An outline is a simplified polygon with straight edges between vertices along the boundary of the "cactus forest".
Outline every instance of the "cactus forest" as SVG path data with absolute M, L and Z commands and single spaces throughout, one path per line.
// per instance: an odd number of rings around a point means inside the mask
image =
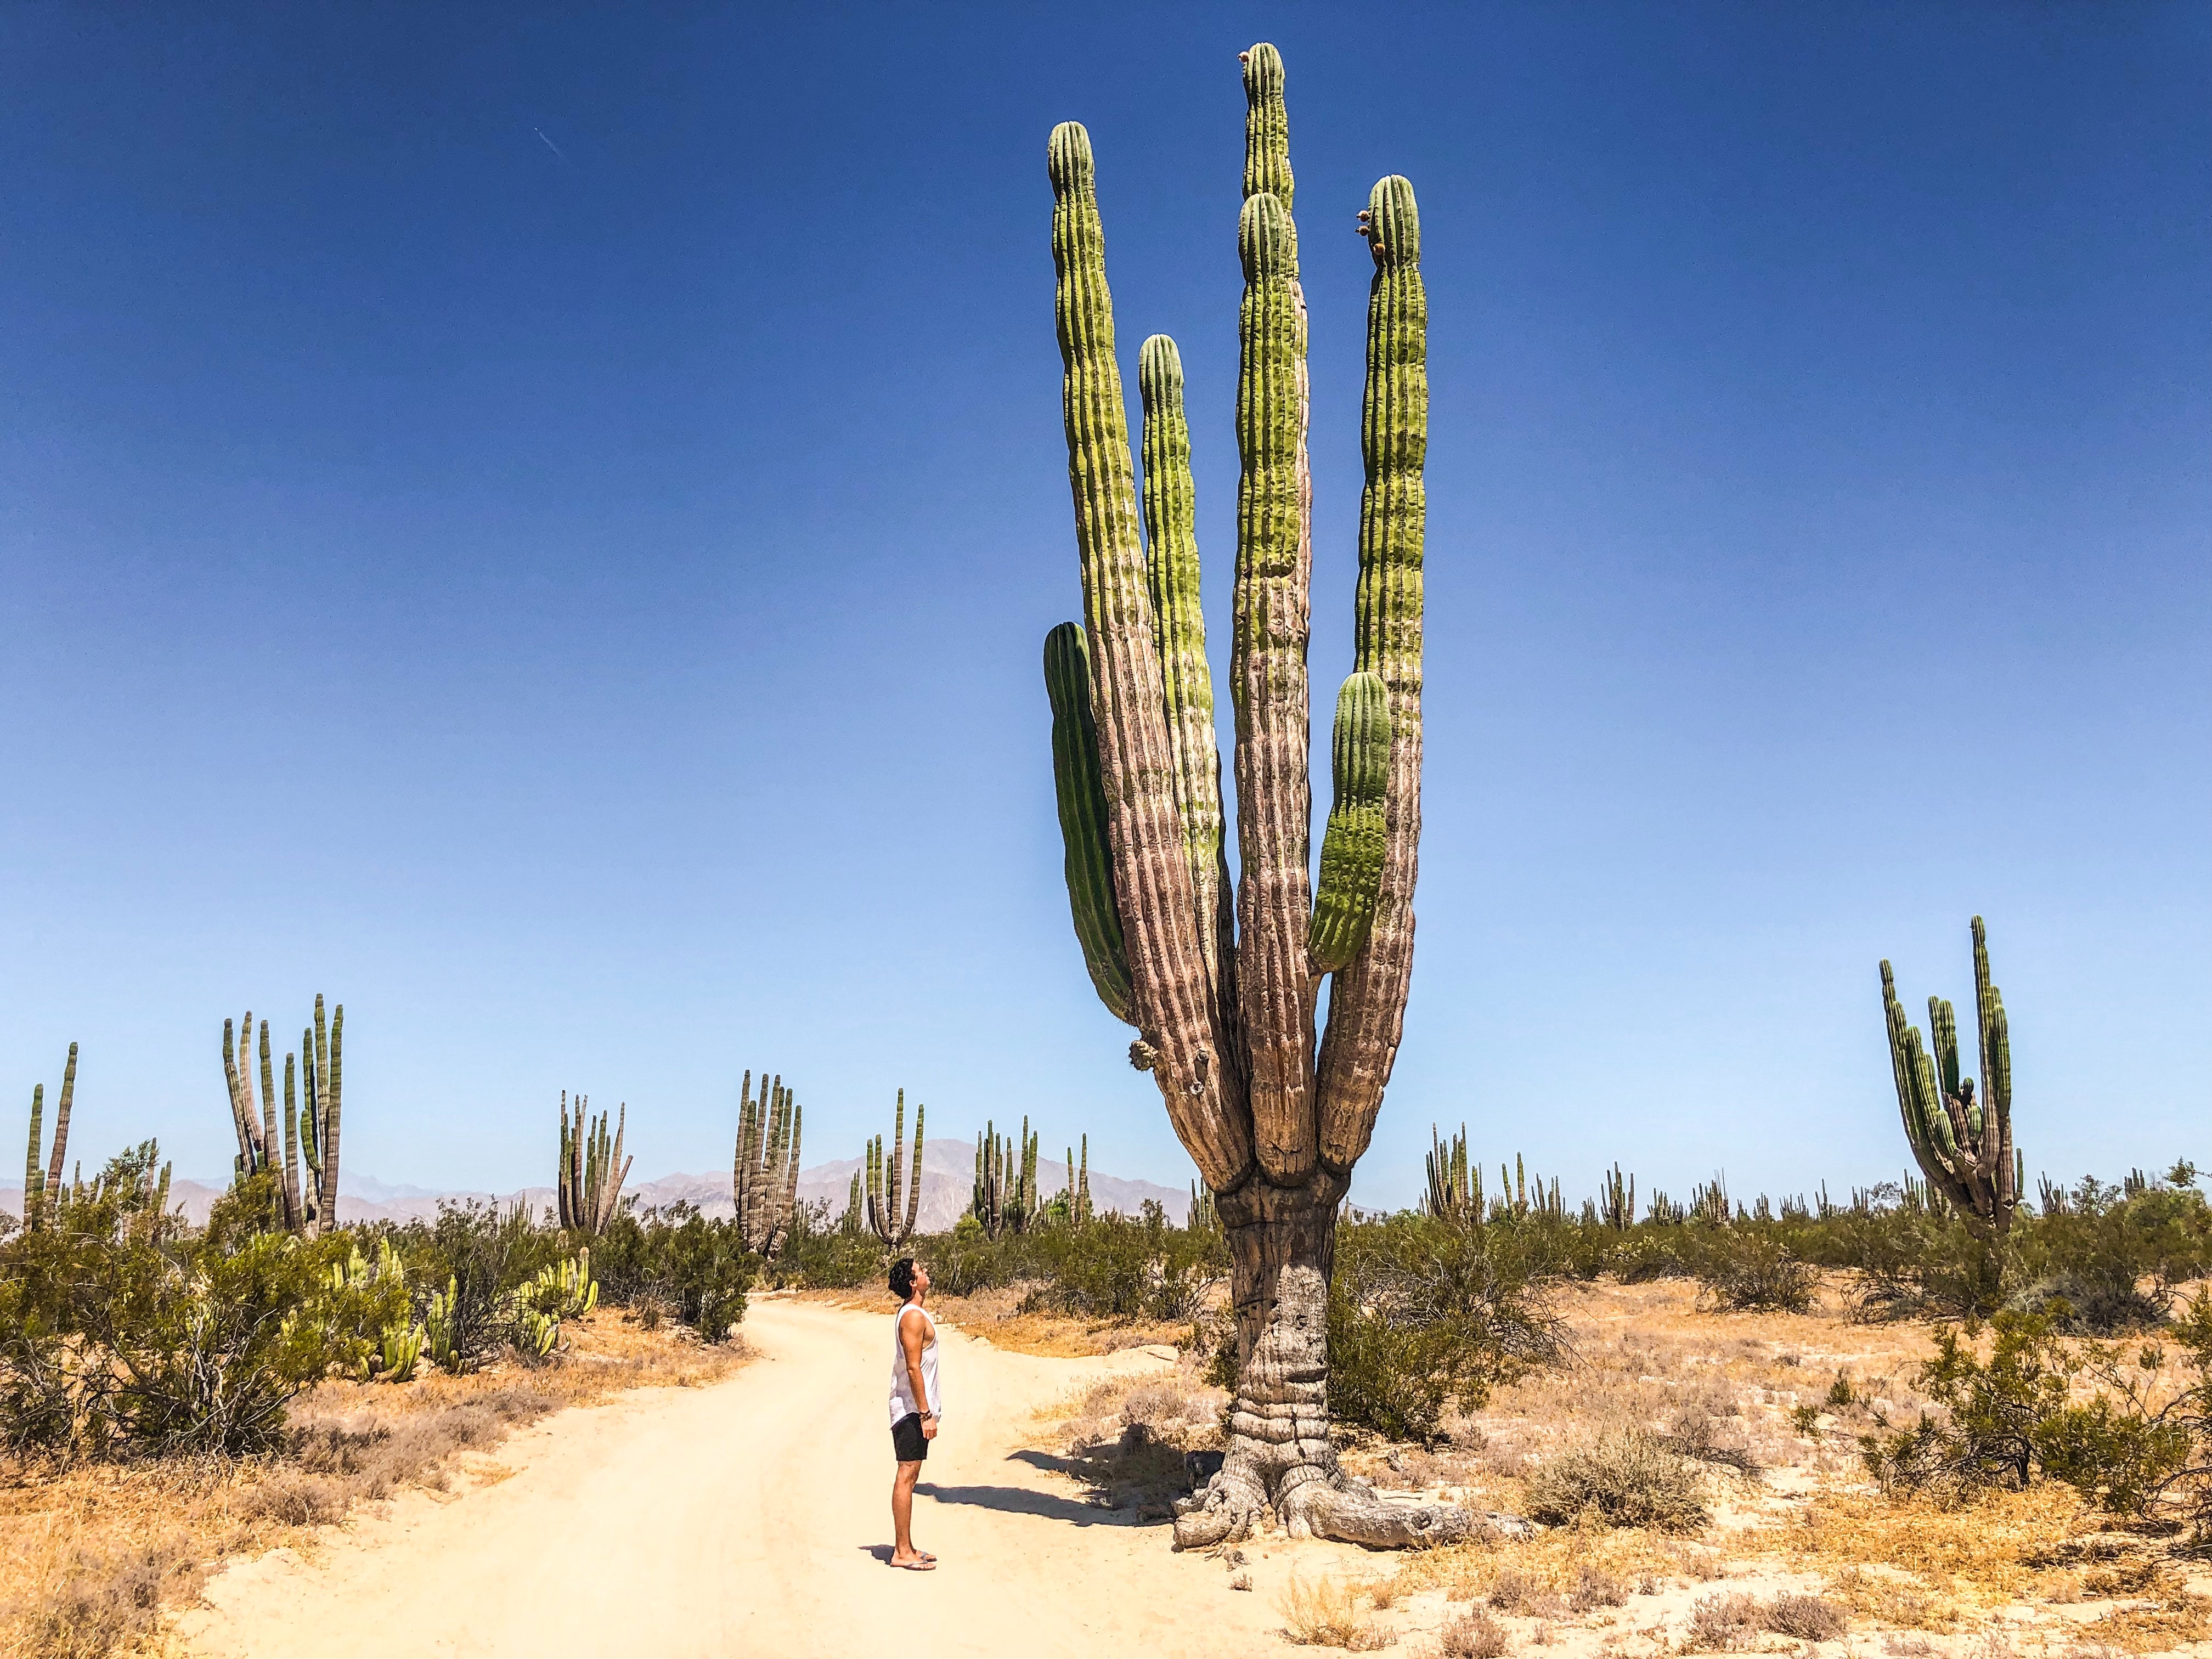
M 1237 249 L 1243 270 L 1236 406 L 1239 472 L 1231 667 L 1239 877 L 1229 884 L 1180 349 L 1158 334 L 1139 349 L 1141 491 L 1115 350 L 1097 163 L 1085 128 L 1063 123 L 1048 141 L 1064 411 L 1083 603 L 1083 621 L 1054 629 L 1045 644 L 1053 761 L 1074 931 L 1107 1011 L 1136 1029 L 1130 1061 L 1152 1074 L 1173 1126 L 1207 1184 L 1232 1250 L 1239 1381 L 1226 1463 L 1176 1522 L 1178 1547 L 1211 1546 L 1245 1537 L 1271 1506 L 1291 1531 L 1376 1545 L 1432 1544 L 1466 1536 L 1471 1519 L 1455 1506 L 1391 1506 L 1340 1472 L 1328 1436 L 1326 1303 L 1338 1208 L 1372 1132 L 1397 1049 L 1409 982 L 1420 816 L 1423 488 L 1428 397 L 1420 224 L 1412 184 L 1395 174 L 1377 181 L 1356 222 L 1371 264 L 1352 672 L 1337 694 L 1332 750 L 1333 792 L 1316 888 L 1310 878 L 1308 623 L 1313 550 L 1305 307 L 1283 59 L 1264 42 L 1243 55 L 1247 131 Z M 1316 1029 L 1322 979 L 1329 980 L 1326 1020 Z

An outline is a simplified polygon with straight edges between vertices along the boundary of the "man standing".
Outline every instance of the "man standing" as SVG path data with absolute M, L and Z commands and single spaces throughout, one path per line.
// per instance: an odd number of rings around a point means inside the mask
M 896 1539 L 890 1565 L 911 1571 L 934 1570 L 937 1558 L 915 1547 L 911 1536 L 913 1495 L 921 1467 L 939 1429 L 941 1407 L 938 1373 L 939 1345 L 934 1323 L 924 1307 L 931 1282 L 926 1268 L 909 1256 L 893 1263 L 889 1274 L 890 1288 L 902 1302 L 895 1322 L 889 1411 L 896 1464 L 891 1503 Z

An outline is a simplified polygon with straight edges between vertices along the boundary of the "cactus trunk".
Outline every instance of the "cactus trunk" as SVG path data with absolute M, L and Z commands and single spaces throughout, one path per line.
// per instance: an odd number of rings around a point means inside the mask
M 1058 331 L 1097 766 L 1096 793 L 1076 797 L 1104 816 L 1103 850 L 1069 799 L 1088 757 L 1064 755 L 1081 725 L 1068 684 L 1079 652 L 1066 624 L 1048 654 L 1072 903 L 1095 984 L 1102 924 L 1083 915 L 1111 896 L 1128 989 L 1101 999 L 1139 1029 L 1131 1063 L 1152 1073 L 1174 1127 L 1198 1167 L 1231 1244 L 1242 1377 L 1223 1474 L 1182 1507 L 1179 1547 L 1240 1539 L 1272 1504 L 1290 1528 L 1370 1543 L 1431 1543 L 1467 1534 L 1469 1517 L 1450 1506 L 1389 1507 L 1338 1468 L 1327 1435 L 1325 1296 L 1338 1207 L 1370 1135 L 1398 1046 L 1410 973 L 1421 753 L 1421 578 L 1426 427 L 1425 314 L 1415 198 L 1402 178 L 1379 181 L 1361 218 L 1375 268 L 1369 303 L 1354 674 L 1338 696 L 1334 790 L 1317 895 L 1310 878 L 1308 642 L 1312 549 L 1306 331 L 1281 57 L 1264 43 L 1243 55 L 1247 112 L 1236 426 L 1240 463 L 1231 667 L 1239 866 L 1231 924 L 1224 915 L 1218 776 L 1200 604 L 1181 356 L 1163 336 L 1146 341 L 1138 361 L 1145 411 L 1144 544 L 1119 372 L 1091 143 L 1081 125 L 1063 124 L 1048 143 Z M 1088 1185 L 1071 1152 L 1068 1210 L 1080 1220 Z M 1332 980 L 1327 1029 L 1316 1033 L 1322 979 Z
M 753 1098 L 751 1072 L 746 1072 L 741 1085 L 740 1117 L 733 1164 L 732 1194 L 741 1237 L 746 1249 L 764 1258 L 773 1257 L 787 1240 L 794 1209 L 803 1118 L 790 1090 L 763 1071 L 759 1099 Z
M 1978 915 L 1972 921 L 1981 1097 L 1976 1098 L 1976 1079 L 1960 1075 L 1954 1007 L 1942 998 L 1929 998 L 1929 1044 L 1907 1019 L 1897 995 L 1891 963 L 1882 961 L 1880 972 L 1894 1084 L 1907 1141 L 1931 1189 L 1942 1196 L 1972 1231 L 1987 1239 L 2008 1234 L 2019 1203 L 2022 1161 L 2012 1137 L 2008 1030 L 1999 990 L 1991 983 L 1984 920 Z
M 906 1163 L 903 1089 L 898 1090 L 891 1149 L 887 1160 L 881 1136 L 873 1138 L 867 1147 L 865 1163 L 866 1218 L 869 1226 L 888 1250 L 896 1250 L 912 1238 L 917 1217 L 921 1176 L 925 1107 L 917 1102 L 910 1170 Z M 904 1216 L 899 1212 L 899 1193 L 902 1175 L 908 1185 Z

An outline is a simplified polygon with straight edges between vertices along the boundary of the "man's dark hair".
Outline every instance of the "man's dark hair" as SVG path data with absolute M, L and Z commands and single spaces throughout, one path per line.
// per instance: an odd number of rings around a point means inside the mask
M 891 1291 L 903 1301 L 910 1299 L 914 1290 L 915 1265 L 914 1258 L 908 1256 L 901 1258 L 891 1265 L 889 1273 L 889 1285 Z

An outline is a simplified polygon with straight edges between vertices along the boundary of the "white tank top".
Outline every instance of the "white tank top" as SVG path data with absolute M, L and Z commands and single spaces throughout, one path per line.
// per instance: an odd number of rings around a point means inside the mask
M 903 1322 L 908 1312 L 920 1313 L 927 1328 L 927 1337 L 921 1351 L 920 1364 L 927 1399 L 927 1409 L 941 1419 L 942 1413 L 938 1372 L 939 1345 L 933 1321 L 916 1303 L 904 1304 L 895 1320 L 889 1407 L 890 1424 L 895 1426 L 907 1416 L 925 1409 L 914 1401 L 905 1354 L 900 1337 Z

